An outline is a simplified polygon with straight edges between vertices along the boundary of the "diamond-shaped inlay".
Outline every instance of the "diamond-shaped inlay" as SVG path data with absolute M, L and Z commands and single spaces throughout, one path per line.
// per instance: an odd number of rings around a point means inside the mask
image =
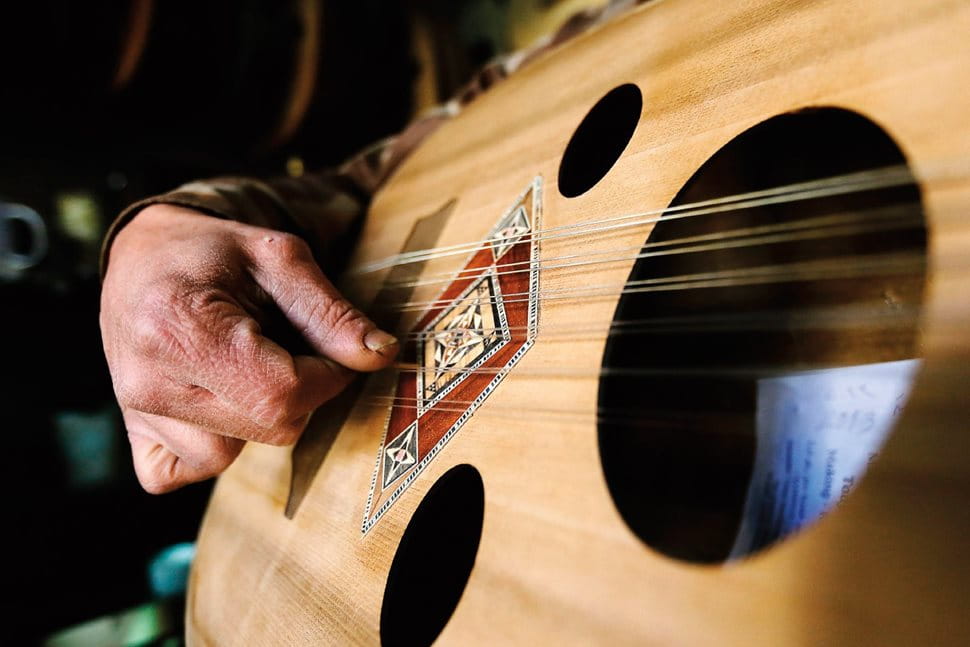
M 539 312 L 539 246 L 533 235 L 541 220 L 542 180 L 537 176 L 484 234 L 459 271 L 409 327 L 401 353 L 403 366 L 397 375 L 361 528 L 366 534 L 478 410 L 536 341 Z

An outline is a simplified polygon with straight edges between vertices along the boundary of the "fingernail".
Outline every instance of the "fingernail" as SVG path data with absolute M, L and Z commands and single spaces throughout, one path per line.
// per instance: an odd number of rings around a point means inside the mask
M 398 341 L 395 337 L 379 329 L 375 329 L 366 334 L 364 341 L 365 346 L 372 351 L 384 355 L 384 351 L 396 345 Z

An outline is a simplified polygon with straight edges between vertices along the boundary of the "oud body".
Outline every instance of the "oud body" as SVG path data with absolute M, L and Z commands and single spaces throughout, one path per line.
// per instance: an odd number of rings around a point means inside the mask
M 435 644 L 681 645 L 964 644 L 969 639 L 970 453 L 970 272 L 970 4 L 958 0 L 892 1 L 666 0 L 648 4 L 535 60 L 477 100 L 433 135 L 403 164 L 373 203 L 352 265 L 375 270 L 347 278 L 346 288 L 355 302 L 392 312 L 402 339 L 453 321 L 449 305 L 471 298 L 461 272 L 502 241 L 524 245 L 515 257 L 481 257 L 499 269 L 519 262 L 519 287 L 500 282 L 512 341 L 525 351 L 454 367 L 450 377 L 471 375 L 434 404 L 444 385 L 402 383 L 412 364 L 421 372 L 423 349 L 408 347 L 396 370 L 367 379 L 340 412 L 318 411 L 298 449 L 250 445 L 218 481 L 202 529 L 185 613 L 192 645 L 407 644 L 423 640 L 398 626 L 390 636 L 385 598 L 393 562 L 416 510 L 437 481 L 457 466 L 470 465 L 480 477 L 483 504 L 471 570 Z M 914 243 L 926 254 L 923 269 L 888 286 L 860 283 L 858 303 L 897 301 L 919 310 L 909 338 L 878 328 L 804 338 L 825 347 L 812 357 L 833 366 L 913 359 L 921 362 L 905 407 L 860 482 L 817 522 L 738 559 L 714 551 L 679 551 L 680 537 L 638 530 L 605 466 L 602 379 L 611 330 L 625 284 L 661 217 L 606 232 L 592 225 L 693 200 L 689 179 L 728 144 L 771 118 L 815 109 L 845 110 L 882 130 L 915 180 L 926 234 Z M 585 117 L 610 92 L 629 83 L 639 92 L 633 129 L 605 173 L 570 198 L 560 187 L 564 155 Z M 430 549 L 410 569 L 414 598 L 420 601 L 423 571 L 433 587 L 455 539 L 441 519 L 441 562 Z M 411 407 L 421 403 L 438 417 L 434 437 L 407 444 L 400 433 L 421 416 Z M 450 248 L 462 253 L 427 255 L 407 271 L 379 264 L 406 251 Z M 722 516 L 711 515 L 710 535 L 737 530 L 737 504 Z M 566 259 L 610 258 L 583 271 L 546 271 Z M 705 339 L 706 366 L 723 366 L 716 343 Z M 756 456 L 749 445 L 724 445 L 713 454 Z M 655 489 L 633 515 L 648 519 L 659 498 Z M 643 443 L 646 471 L 666 448 Z M 515 230 L 519 206 L 526 217 L 523 239 L 500 238 Z M 706 538 L 704 522 L 691 526 L 687 545 Z M 683 437 L 703 452 L 710 434 Z M 663 374 L 643 387 L 644 398 L 663 385 Z M 416 627 L 423 623 L 419 602 L 410 610 Z M 743 495 L 748 473 L 740 472 L 734 486 Z M 747 350 L 732 343 L 732 366 Z M 715 499 L 724 494 L 720 481 L 708 484 Z M 681 393 L 680 409 L 689 409 L 693 395 Z M 743 191 L 734 184 L 707 197 Z M 855 301 L 831 297 L 826 306 Z M 698 408 L 711 406 L 698 391 Z

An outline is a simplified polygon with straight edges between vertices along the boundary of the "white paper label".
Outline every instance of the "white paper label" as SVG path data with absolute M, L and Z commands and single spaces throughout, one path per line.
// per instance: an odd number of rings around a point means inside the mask
M 738 535 L 730 553 L 730 559 L 741 557 L 769 544 L 818 519 L 852 490 L 882 446 L 905 402 L 920 360 L 900 361 L 820 370 L 758 380 L 756 424 L 757 450 Z

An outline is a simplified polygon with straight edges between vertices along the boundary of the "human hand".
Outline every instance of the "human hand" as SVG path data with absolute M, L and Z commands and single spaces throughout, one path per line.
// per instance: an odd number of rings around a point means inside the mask
M 293 235 L 215 218 L 181 207 L 154 204 L 146 208 L 115 237 L 102 290 L 100 321 L 104 350 L 127 430 L 138 480 L 149 493 L 162 493 L 217 475 L 229 466 L 247 441 L 283 445 L 295 443 L 316 408 L 342 390 L 357 371 L 373 371 L 387 366 L 397 353 L 398 343 L 344 299 L 318 268 L 306 243 Z M 281 315 L 303 338 L 313 354 L 294 354 L 263 334 L 275 314 Z

